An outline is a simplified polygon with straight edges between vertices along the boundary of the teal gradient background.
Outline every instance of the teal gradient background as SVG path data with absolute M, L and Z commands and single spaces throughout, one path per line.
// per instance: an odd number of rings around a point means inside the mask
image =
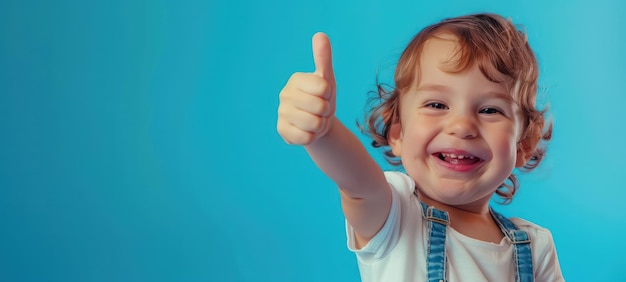
M 286 145 L 275 131 L 278 93 L 293 71 L 313 71 L 310 36 L 323 30 L 331 37 L 338 88 L 337 115 L 356 133 L 355 119 L 362 118 L 368 90 L 373 90 L 377 70 L 383 82 L 391 82 L 395 62 L 412 36 L 426 25 L 450 16 L 487 11 L 499 13 L 525 26 L 541 67 L 541 100 L 549 101 L 555 129 L 548 157 L 538 170 L 522 177 L 522 188 L 511 205 L 496 208 L 509 216 L 520 216 L 552 230 L 567 281 L 626 281 L 623 266 L 626 226 L 624 170 L 626 163 L 624 124 L 626 46 L 624 1 L 590 1 L 238 1 L 160 0 L 58 1 L 0 1 L 0 281 L 359 281 L 356 259 L 347 249 L 338 193 L 332 184 L 312 163 L 302 148 Z M 367 147 L 387 170 L 380 152 Z

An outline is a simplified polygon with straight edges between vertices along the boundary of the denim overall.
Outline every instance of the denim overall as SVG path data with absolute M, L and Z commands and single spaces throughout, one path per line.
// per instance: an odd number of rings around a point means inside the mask
M 447 260 L 445 248 L 446 234 L 446 229 L 449 222 L 449 218 L 447 212 L 442 211 L 420 202 L 423 210 L 423 215 L 427 221 L 428 227 L 427 261 L 428 279 L 429 282 L 447 282 Z M 517 228 L 510 220 L 490 208 L 490 213 L 503 233 L 514 246 L 514 255 L 516 275 L 516 282 L 533 282 L 533 270 L 530 243 L 530 238 L 526 232 Z

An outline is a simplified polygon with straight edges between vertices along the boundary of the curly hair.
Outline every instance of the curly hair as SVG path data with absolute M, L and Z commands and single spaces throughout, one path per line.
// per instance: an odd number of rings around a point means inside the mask
M 401 160 L 392 153 L 389 146 L 388 135 L 392 124 L 399 122 L 400 98 L 420 77 L 419 70 L 420 54 L 427 40 L 442 34 L 452 34 L 457 38 L 458 48 L 455 60 L 445 65 L 445 71 L 452 73 L 460 73 L 476 65 L 485 77 L 491 81 L 504 84 L 523 114 L 524 120 L 524 129 L 517 146 L 525 146 L 525 149 L 534 150 L 531 159 L 519 170 L 529 172 L 538 166 L 545 155 L 546 145 L 552 134 L 552 124 L 546 121 L 546 108 L 539 111 L 535 105 L 539 72 L 536 58 L 528 43 L 526 33 L 518 28 L 509 20 L 495 14 L 475 14 L 442 20 L 423 29 L 412 39 L 401 55 L 396 68 L 394 78 L 395 88 L 376 82 L 377 89 L 369 99 L 364 124 L 359 125 L 364 134 L 373 139 L 372 144 L 375 148 L 383 147 L 386 160 L 393 165 L 401 165 Z M 509 204 L 519 187 L 519 182 L 513 173 L 500 185 L 495 193 L 503 199 L 503 204 Z M 496 79 L 502 76 L 506 77 L 504 81 Z

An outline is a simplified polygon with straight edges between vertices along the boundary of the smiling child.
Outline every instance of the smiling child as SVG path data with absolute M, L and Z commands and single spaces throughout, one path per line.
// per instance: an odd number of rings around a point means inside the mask
M 294 73 L 280 93 L 277 130 L 286 142 L 303 146 L 320 169 L 338 185 L 347 226 L 348 246 L 357 256 L 362 281 L 563 281 L 553 239 L 549 230 L 525 220 L 516 218 L 508 219 L 493 210 L 488 203 L 495 193 L 508 203 L 520 186 L 513 173 L 514 169 L 531 170 L 539 164 L 544 154 L 542 142 L 550 140 L 551 128 L 535 105 L 538 74 L 537 62 L 524 34 L 509 21 L 495 14 L 477 14 L 448 19 L 425 28 L 413 38 L 399 59 L 394 78 L 395 89 L 387 91 L 379 86 L 378 99 L 368 116 L 364 131 L 373 138 L 374 147 L 384 147 L 389 161 L 401 164 L 405 172 L 383 172 L 356 137 L 335 116 L 336 83 L 333 71 L 330 41 L 326 35 L 319 33 L 313 36 L 313 50 L 316 69 L 314 73 Z

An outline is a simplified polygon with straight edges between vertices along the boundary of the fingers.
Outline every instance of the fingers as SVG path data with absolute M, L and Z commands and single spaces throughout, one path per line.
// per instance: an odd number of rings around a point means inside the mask
M 277 128 L 279 133 L 288 144 L 308 145 L 322 136 L 327 132 L 330 127 L 330 122 L 334 113 L 333 105 L 319 93 L 313 94 L 309 93 L 311 89 L 317 87 L 317 80 L 326 81 L 314 74 L 294 74 L 282 91 L 279 96 L 280 102 L 278 109 L 278 119 Z M 324 87 L 319 87 L 314 91 L 324 92 Z M 314 80 L 310 83 L 308 80 Z
M 303 94 L 296 97 L 285 97 L 284 101 L 292 104 L 292 106 L 299 110 L 316 116 L 323 117 L 329 117 L 332 113 L 332 107 L 328 101 L 319 97 Z M 286 100 L 291 99 L 290 102 Z
M 330 85 L 325 79 L 315 74 L 307 73 L 294 73 L 289 80 L 282 92 L 286 92 L 290 91 L 315 96 L 322 98 L 326 100 L 330 100 L 332 92 Z M 291 95 L 295 97 L 295 93 Z
M 278 110 L 278 118 L 277 129 L 282 138 L 289 144 L 307 145 L 313 142 L 318 138 L 322 136 L 322 133 L 327 132 L 330 124 L 330 119 L 326 117 L 321 116 L 304 111 L 297 108 L 291 104 L 282 102 L 281 103 Z
M 328 133 L 334 116 L 335 106 L 335 80 L 332 62 L 332 54 L 330 42 L 327 36 L 322 33 L 317 33 L 312 37 L 313 56 L 316 69 L 314 73 L 294 73 L 280 92 L 280 102 L 278 110 L 278 116 L 277 129 L 282 138 L 289 144 L 307 145 Z
M 324 131 L 328 122 L 327 118 L 315 115 L 302 111 L 295 110 L 291 113 L 289 113 L 290 117 L 288 120 L 285 119 L 290 125 L 299 129 L 305 132 L 308 132 L 312 134 L 316 134 Z
M 299 89 L 293 89 L 289 84 L 280 92 L 280 102 L 278 111 L 279 119 L 285 119 L 291 124 L 301 127 L 304 131 L 319 132 L 320 127 L 323 127 L 324 120 L 330 118 L 334 113 L 334 109 L 332 104 L 327 99 L 311 94 Z
M 277 130 L 280 134 L 283 139 L 287 144 L 294 145 L 307 145 L 312 143 L 316 139 L 316 135 L 313 133 L 305 131 L 292 125 L 288 123 L 284 120 L 278 119 Z
M 334 88 L 335 80 L 334 72 L 332 62 L 332 51 L 330 41 L 327 35 L 321 32 L 318 32 L 313 36 L 312 41 L 313 54 L 315 66 L 315 74 L 319 75 L 325 79 L 331 84 L 331 88 Z

